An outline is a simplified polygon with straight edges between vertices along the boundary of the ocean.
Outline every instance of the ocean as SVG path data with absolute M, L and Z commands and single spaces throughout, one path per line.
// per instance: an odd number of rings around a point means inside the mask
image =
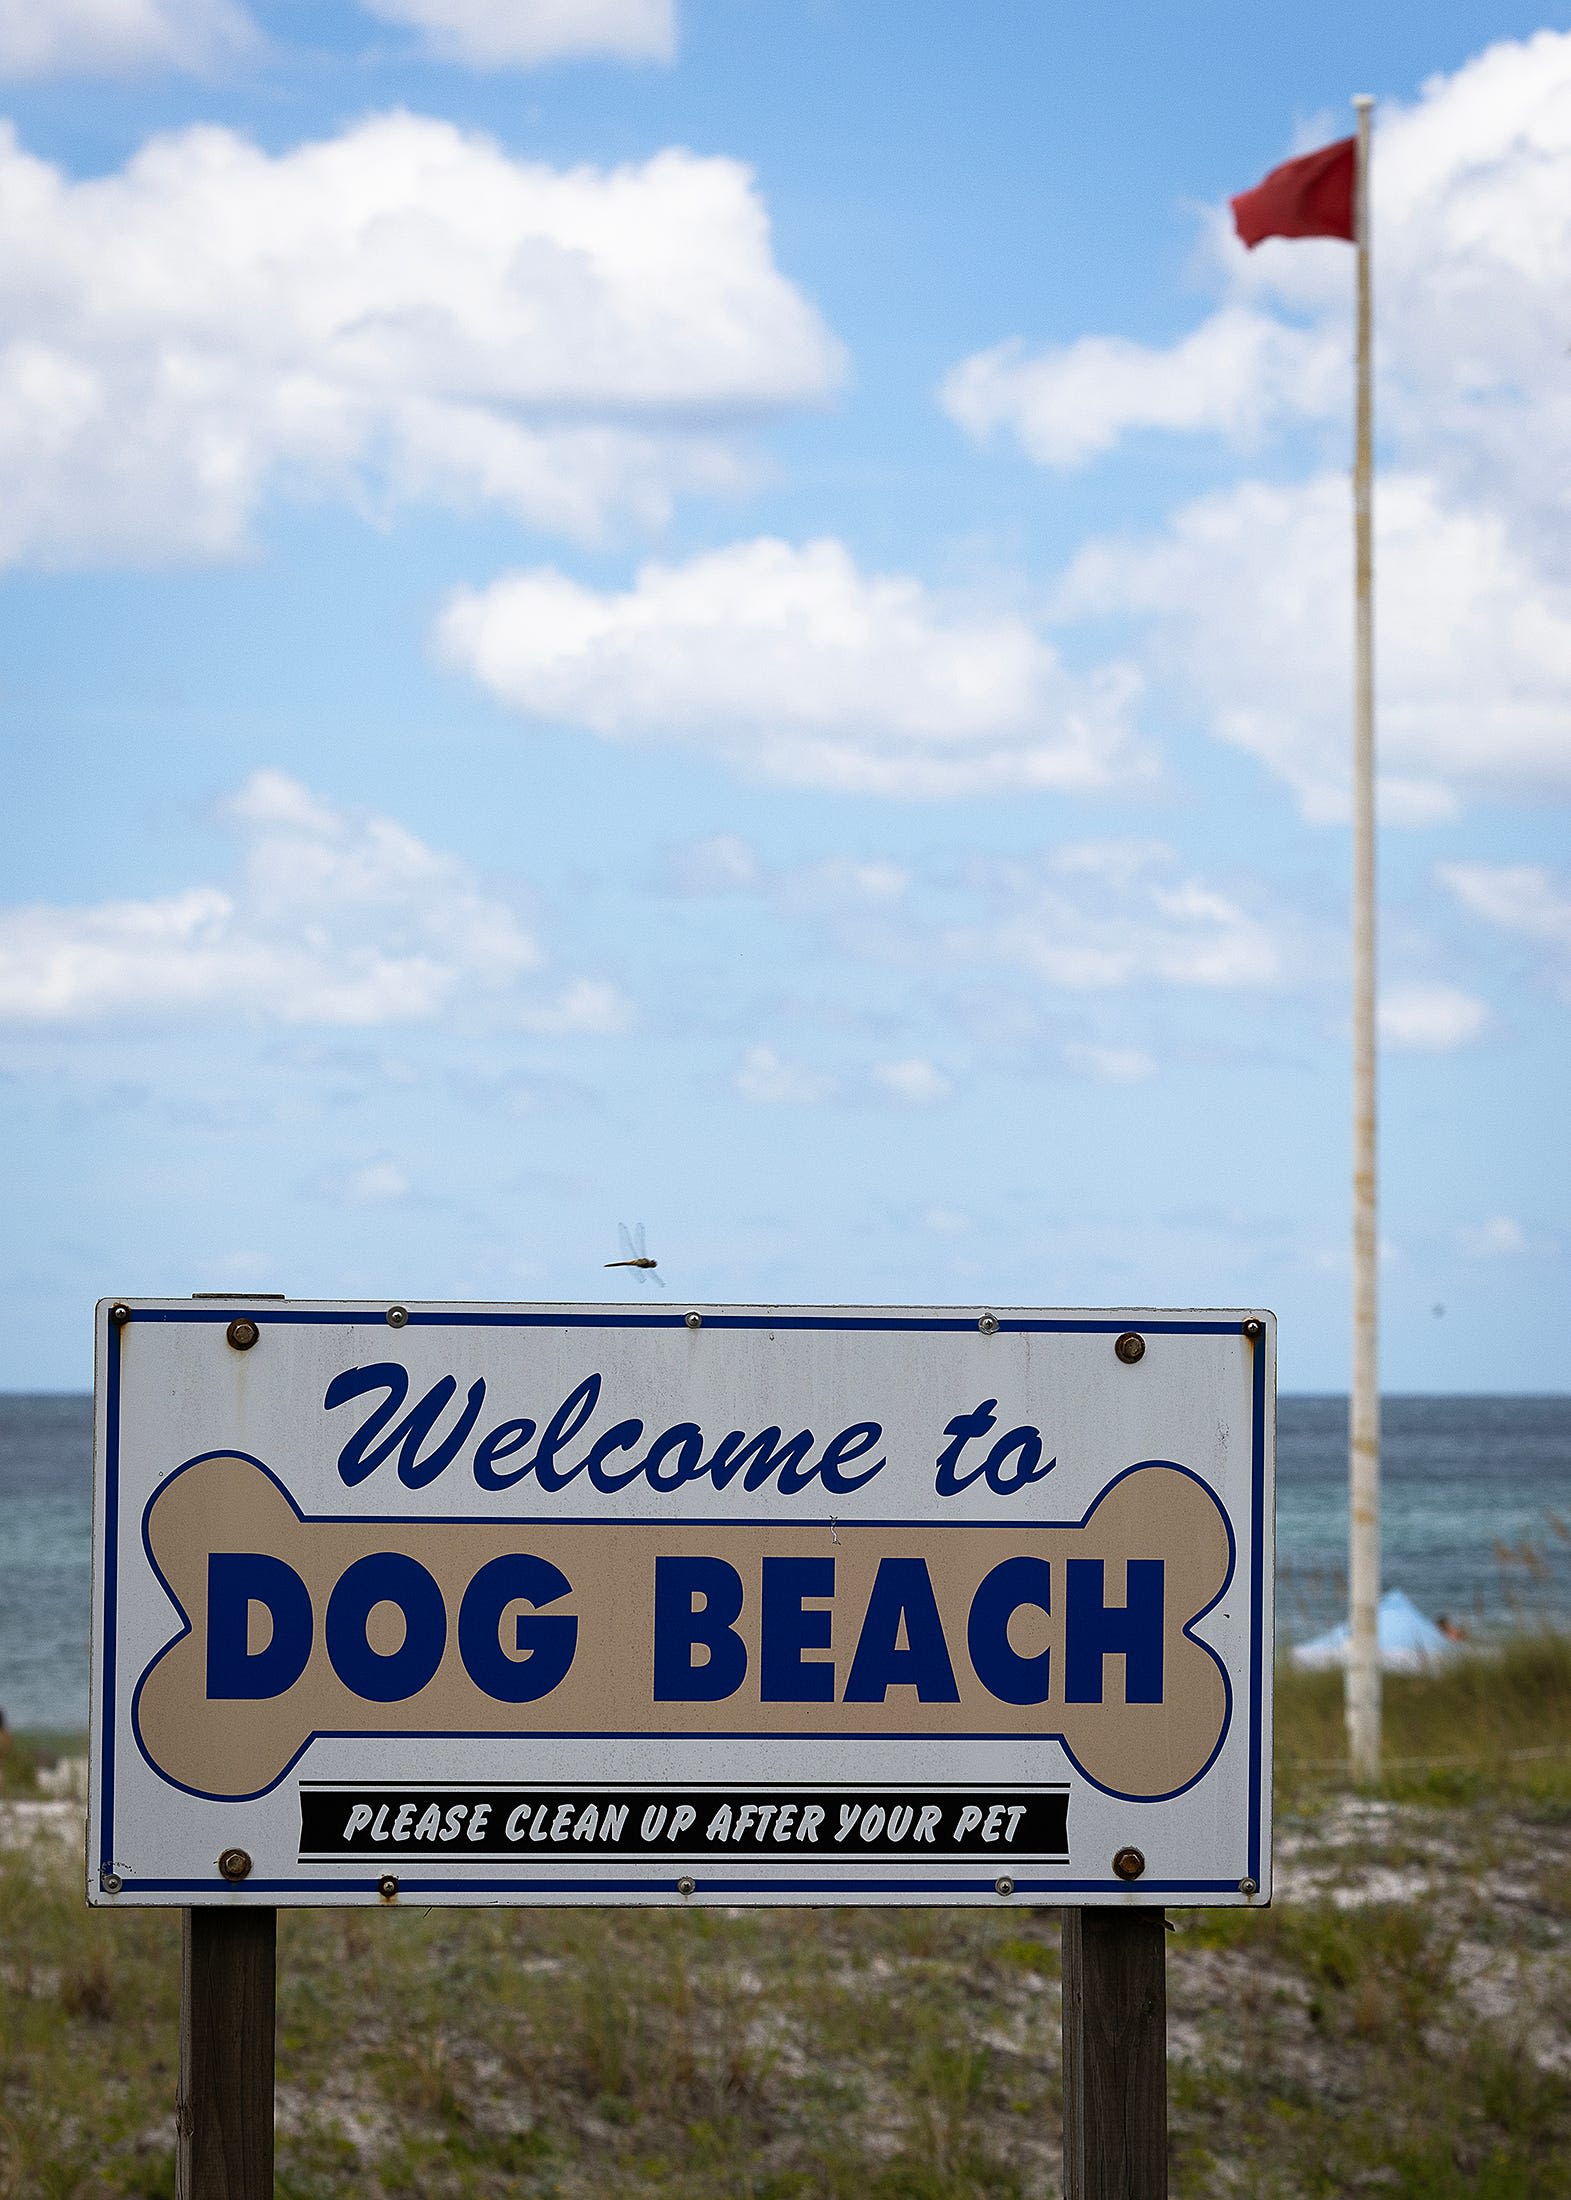
M 1518 1621 L 1571 1622 L 1571 1397 L 1397 1397 L 1383 1402 L 1384 1581 L 1407 1592 L 1422 1609 L 1486 1633 Z M 0 1395 L 0 1706 L 12 1728 L 81 1729 L 86 1722 L 90 1536 L 91 1401 L 87 1397 Z M 1345 1593 L 1347 1403 L 1341 1396 L 1296 1396 L 1278 1401 L 1278 1621 L 1283 1641 L 1300 1640 L 1340 1617 Z

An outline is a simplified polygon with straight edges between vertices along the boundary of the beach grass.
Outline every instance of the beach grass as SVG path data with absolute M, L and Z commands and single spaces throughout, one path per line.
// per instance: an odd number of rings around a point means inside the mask
M 1384 1769 L 1380 1793 L 1417 1800 L 1455 1801 L 1506 1795 L 1571 1800 L 1571 1635 L 1547 1629 L 1524 1630 L 1455 1659 L 1432 1674 L 1386 1674 L 1383 1685 Z M 1285 1800 L 1317 1785 L 1336 1784 L 1346 1776 L 1341 1670 L 1301 1673 L 1284 1660 L 1278 1667 L 1276 1694 L 1276 1768 L 1279 1792 Z
M 1023 2200 L 1060 2191 L 1059 1955 L 1055 1912 L 999 1910 L 281 1912 L 278 2191 L 301 2199 L 625 2194 L 644 2200 Z M 1279 1693 L 1279 1898 L 1269 1911 L 1176 1911 L 1169 1949 L 1173 2193 L 1315 2200 L 1366 2190 L 1402 2200 L 1571 2200 L 1571 1655 L 1536 1636 L 1388 1690 L 1388 1748 L 1398 1764 L 1378 1794 L 1355 1794 L 1338 1773 L 1339 1677 L 1283 1673 Z M 0 1855 L 0 2193 L 26 2200 L 172 2193 L 179 1913 L 86 1910 L 79 1843 L 46 1831 Z M 14 1792 L 37 1792 L 21 1746 L 7 1768 Z

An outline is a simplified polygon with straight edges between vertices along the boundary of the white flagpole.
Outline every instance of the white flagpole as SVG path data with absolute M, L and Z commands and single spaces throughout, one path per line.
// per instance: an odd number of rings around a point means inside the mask
M 1354 484 L 1355 588 L 1355 661 L 1352 853 L 1353 1263 L 1350 1434 L 1349 1644 L 1346 1668 L 1345 1709 L 1351 1773 L 1360 1784 L 1378 1780 L 1381 1755 L 1381 1673 L 1378 1643 L 1380 1580 L 1380 1406 L 1378 1340 L 1378 1244 L 1376 1118 L 1376 838 L 1374 764 L 1370 170 L 1372 95 L 1358 95 L 1355 208 L 1357 271 L 1357 388 Z

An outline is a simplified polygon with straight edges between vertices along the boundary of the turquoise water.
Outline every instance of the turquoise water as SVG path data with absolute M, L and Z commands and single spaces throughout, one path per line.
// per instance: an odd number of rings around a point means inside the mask
M 10 1726 L 86 1726 L 91 1528 L 91 1399 L 86 1397 L 0 1396 L 0 1705 Z
M 1424 1610 L 1488 1629 L 1522 1616 L 1571 1621 L 1571 1397 L 1395 1397 L 1384 1402 L 1384 1581 L 1405 1589 Z M 83 1726 L 86 1716 L 90 1530 L 91 1403 L 86 1397 L 0 1396 L 0 1703 L 11 1726 Z M 1334 1397 L 1290 1397 L 1280 1400 L 1278 1447 L 1278 1620 L 1285 1639 L 1299 1639 L 1339 1617 L 1345 1590 L 1346 1497 L 1346 1400 Z
M 1432 1618 L 1444 1614 L 1485 1632 L 1521 1619 L 1571 1622 L 1571 1397 L 1427 1397 L 1401 1396 L 1382 1401 L 1382 1537 L 1384 1586 L 1402 1588 Z M 1347 1401 L 1339 1397 L 1289 1397 L 1278 1401 L 1278 1626 L 1284 1640 L 1299 1640 L 1345 1615 Z

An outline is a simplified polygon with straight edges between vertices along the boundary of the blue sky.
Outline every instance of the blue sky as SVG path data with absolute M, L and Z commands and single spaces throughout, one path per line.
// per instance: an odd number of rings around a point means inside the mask
M 1289 1387 L 1341 1387 L 1346 1367 L 1347 493 L 1351 253 L 1336 243 L 1233 245 L 1224 201 L 1290 152 L 1347 132 L 1352 91 L 1377 92 L 1385 1383 L 1392 1389 L 1565 1388 L 1566 1176 L 1562 1161 L 1571 903 L 1563 824 L 1571 783 L 1571 13 L 1468 5 L 1290 11 L 749 0 L 37 0 L 0 29 L 0 675 L 9 797 L 0 810 L 0 1088 L 5 1093 L 0 1385 L 84 1384 L 95 1295 L 233 1288 L 399 1297 L 613 1296 L 617 1222 L 642 1220 L 677 1298 L 1272 1305 Z

